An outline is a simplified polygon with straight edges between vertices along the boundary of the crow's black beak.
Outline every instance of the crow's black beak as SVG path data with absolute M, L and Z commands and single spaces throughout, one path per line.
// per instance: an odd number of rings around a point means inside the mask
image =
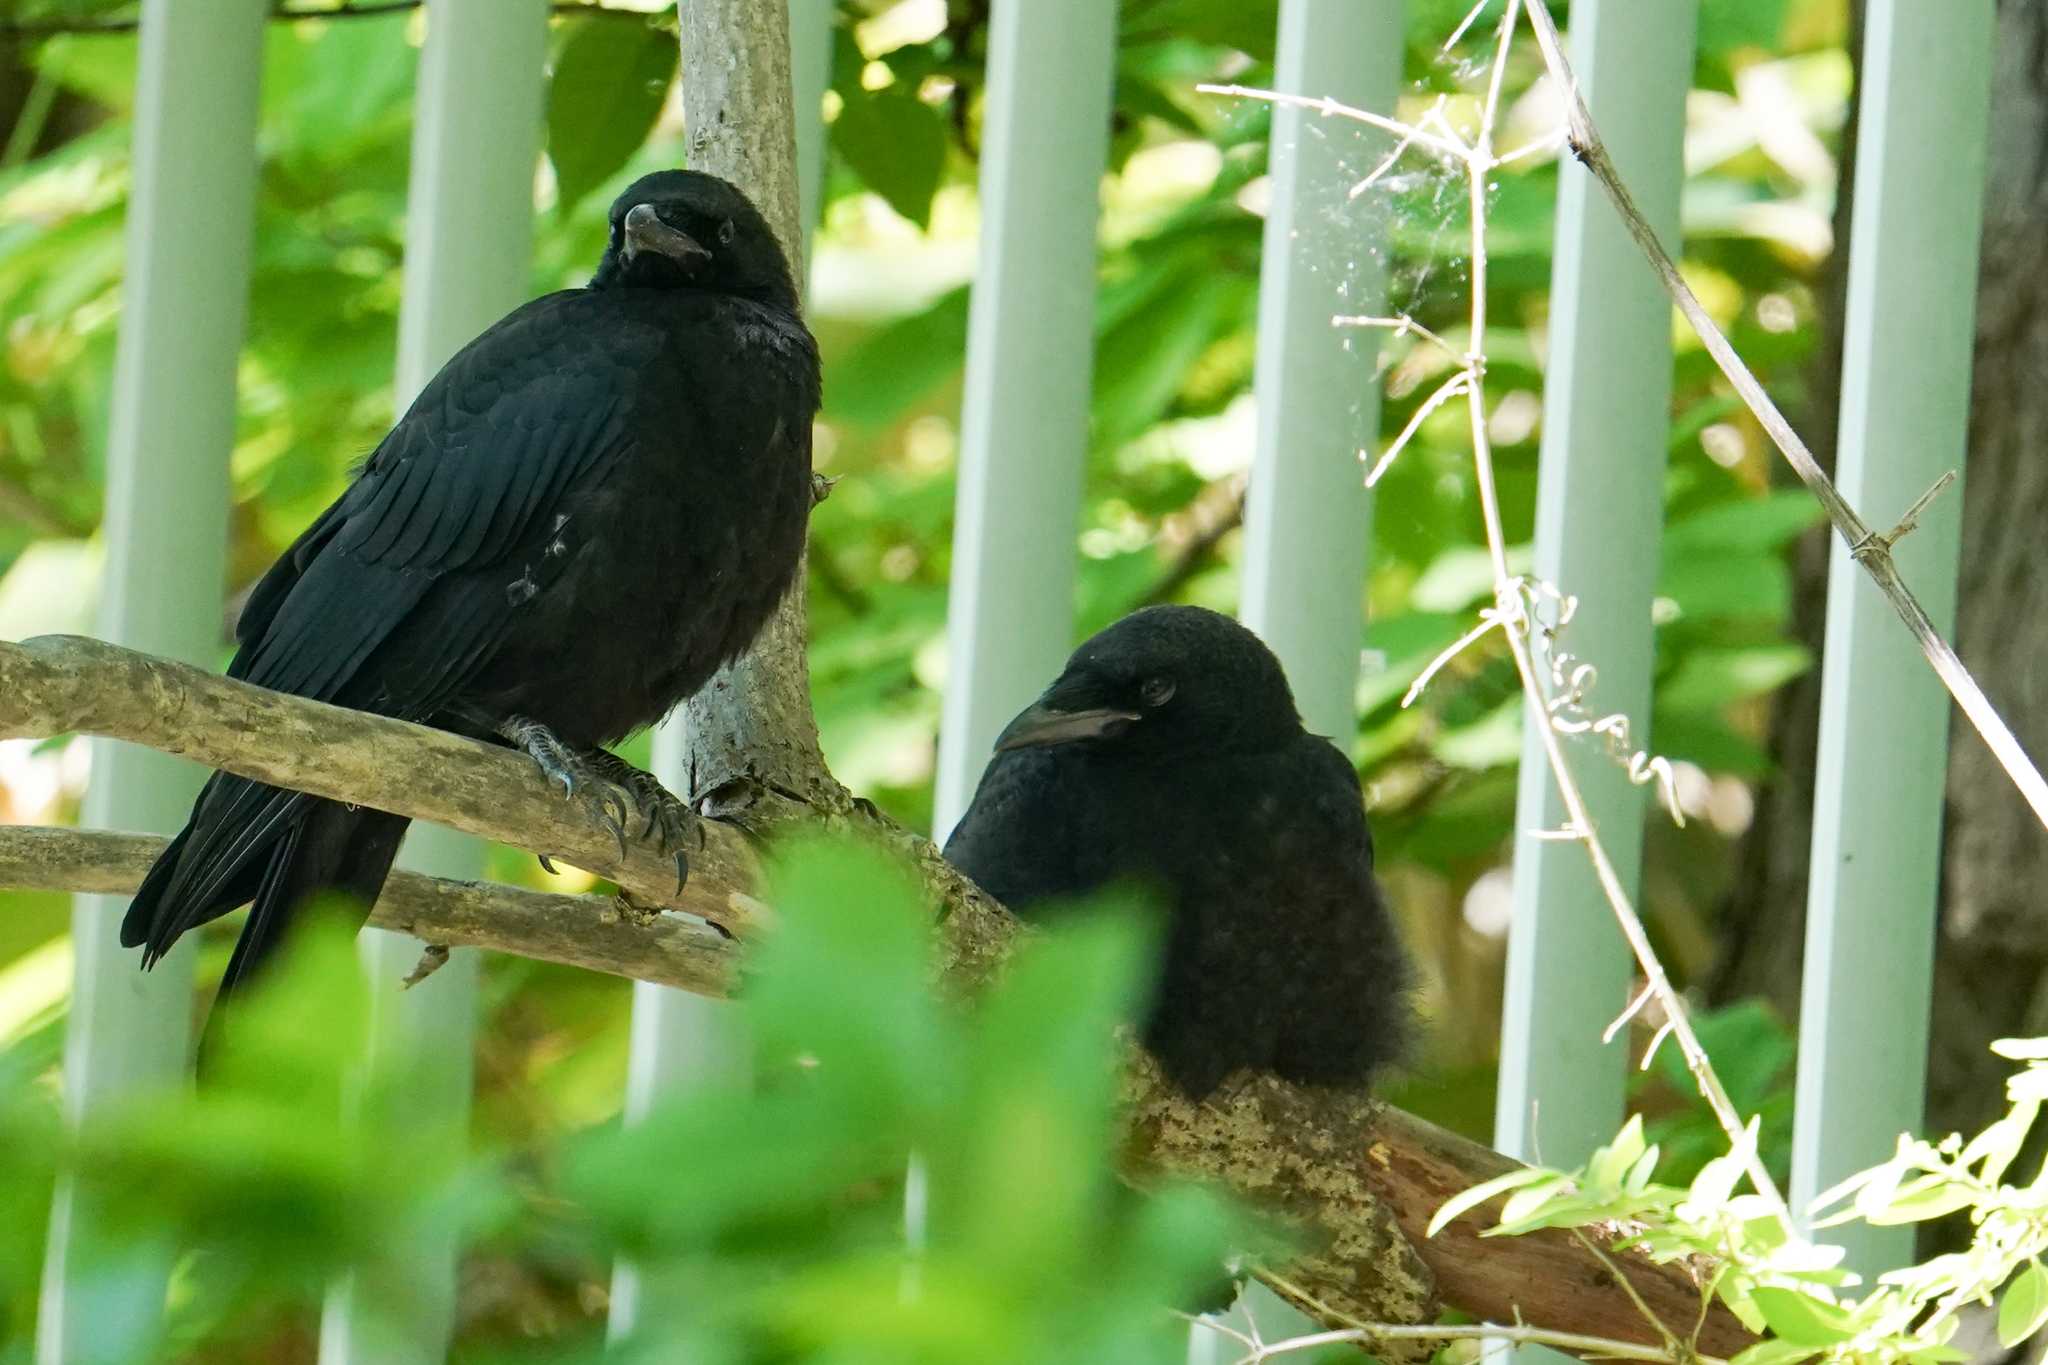
M 625 257 L 630 260 L 644 250 L 667 257 L 685 269 L 691 269 L 710 259 L 711 253 L 690 236 L 662 220 L 651 204 L 638 204 L 626 213 L 623 223 L 623 241 Z
M 1109 707 L 1063 710 L 1040 701 L 1018 715 L 998 737 L 995 748 L 999 752 L 1028 747 L 1059 744 L 1078 740 L 1113 737 L 1141 718 L 1138 711 Z

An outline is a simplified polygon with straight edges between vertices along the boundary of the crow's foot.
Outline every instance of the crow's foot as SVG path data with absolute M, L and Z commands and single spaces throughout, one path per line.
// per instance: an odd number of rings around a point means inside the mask
M 544 724 L 514 715 L 498 726 L 498 733 L 529 756 L 547 779 L 561 786 L 565 799 L 577 800 L 591 820 L 614 835 L 622 858 L 627 852 L 626 823 L 636 811 L 633 790 L 616 780 L 595 760 L 599 757 L 619 762 L 604 751 L 582 752 L 563 742 Z
M 676 891 L 679 895 L 686 884 L 689 870 L 687 845 L 693 835 L 700 849 L 705 838 L 699 820 L 688 804 L 667 789 L 656 777 L 601 748 L 587 755 L 592 769 L 627 790 L 644 821 L 637 838 L 655 837 L 657 850 L 674 858 L 677 871 Z

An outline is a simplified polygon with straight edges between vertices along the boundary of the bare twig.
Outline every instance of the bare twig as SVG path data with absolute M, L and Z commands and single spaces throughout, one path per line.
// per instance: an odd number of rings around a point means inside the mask
M 1447 159 L 1463 161 L 1467 154 L 1466 148 L 1457 141 L 1387 117 L 1348 106 L 1328 97 L 1311 97 L 1259 89 L 1235 84 L 1201 83 L 1196 88 L 1199 92 L 1298 107 L 1330 117 L 1339 117 L 1367 124 L 1430 150 Z
M 1930 665 L 2044 826 L 2048 826 L 2048 783 L 1951 646 L 1944 640 L 1899 573 L 1889 551 L 1946 481 L 1918 500 L 1892 533 L 1876 534 L 1839 491 L 1684 280 L 1616 170 L 1581 95 L 1544 0 L 1529 0 L 1529 14 L 1544 61 L 1565 95 L 1572 151 L 1600 184 L 1663 285 L 1734 389 L 1822 507 L 1846 545 L 1909 629 Z
M 1721 1365 L 1717 1357 L 1701 1355 L 1679 1342 L 1631 1286 L 1628 1296 L 1657 1332 L 1662 1346 L 1650 1346 L 1638 1341 L 1550 1330 L 1518 1322 L 1514 1324 L 1400 1324 L 1360 1322 L 1318 1300 L 1309 1292 L 1280 1274 L 1262 1270 L 1254 1273 L 1261 1282 L 1321 1320 L 1343 1322 L 1342 1328 L 1265 1343 L 1255 1329 L 1247 1334 L 1209 1317 L 1193 1320 L 1243 1344 L 1250 1352 L 1243 1361 L 1261 1361 L 1278 1355 L 1330 1345 L 1356 1343 L 1368 1348 L 1393 1342 L 1479 1340 L 1521 1345 L 1545 1345 L 1585 1358 L 1664 1362 L 1669 1365 Z M 1620 1266 L 1607 1257 L 1590 1238 L 1576 1236 L 1613 1276 L 1627 1281 Z
M 142 26 L 139 14 L 110 17 L 30 20 L 0 20 L 0 38 L 43 39 L 64 35 L 103 36 L 137 31 Z M 365 18 L 408 12 L 424 7 L 425 0 L 344 0 L 324 7 L 278 5 L 268 18 L 276 22 Z M 644 23 L 662 23 L 665 13 L 607 5 L 590 0 L 556 0 L 550 8 L 557 15 L 584 15 L 639 19 Z
M 374 926 L 410 934 L 427 944 L 490 949 L 665 985 L 703 995 L 723 995 L 730 989 L 740 955 L 736 944 L 699 920 L 681 914 L 624 914 L 614 896 L 546 893 L 486 882 L 455 881 L 398 870 L 389 877 L 368 921 Z M 0 825 L 0 887 L 122 895 L 133 892 L 166 841 L 154 835 Z

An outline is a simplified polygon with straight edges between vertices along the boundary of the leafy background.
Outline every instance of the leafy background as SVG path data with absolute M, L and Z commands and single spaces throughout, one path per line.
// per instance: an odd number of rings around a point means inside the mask
M 814 519 L 811 593 L 814 693 L 827 753 L 842 779 L 912 825 L 929 824 L 943 641 L 988 7 L 983 0 L 841 0 L 828 102 L 830 152 L 810 311 L 827 359 L 817 462 L 843 481 Z M 1076 637 L 1152 599 L 1235 606 L 1268 125 L 1265 108 L 1196 94 L 1198 80 L 1271 83 L 1273 0 L 1126 0 L 1121 9 L 1109 175 L 1104 182 L 1094 388 L 1076 607 Z M 229 603 L 328 499 L 389 422 L 419 16 L 406 14 L 272 24 L 265 54 L 259 215 L 229 522 Z M 1432 416 L 1378 489 L 1354 756 L 1366 781 L 1382 872 L 1429 977 L 1430 1056 L 1395 1099 L 1480 1137 L 1490 1127 L 1518 734 L 1513 668 L 1499 653 L 1468 653 L 1407 710 L 1397 703 L 1421 667 L 1464 628 L 1488 588 L 1462 412 Z M 1 38 L 0 270 L 0 637 L 91 628 L 111 365 L 117 333 L 136 54 L 132 35 Z M 1733 851 L 1770 764 L 1759 743 L 1768 694 L 1811 662 L 1789 635 L 1788 543 L 1815 518 L 1804 496 L 1773 490 L 1768 447 L 1689 334 L 1679 327 L 1658 609 L 1654 747 L 1677 764 L 1688 826 L 1648 823 L 1644 905 L 1657 946 L 1681 983 L 1712 963 Z M 1844 0 L 1717 0 L 1704 6 L 1687 129 L 1684 272 L 1787 408 L 1803 407 L 1850 83 Z M 682 159 L 672 14 L 559 16 L 553 25 L 545 157 L 537 168 L 533 291 L 581 284 L 599 253 L 607 200 L 629 177 Z M 478 1151 L 546 1152 L 616 1125 L 624 1081 L 628 993 L 623 983 L 520 960 L 488 962 L 472 1138 Z M 1540 155 L 1504 171 L 1489 212 L 1492 429 L 1510 537 L 1527 538 L 1532 518 L 1557 166 Z M 70 981 L 65 898 L 0 892 L 0 1035 L 23 1100 L 0 1111 L 0 1133 L 45 1126 Z M 1394 303 L 1456 342 L 1466 309 L 1462 189 L 1410 165 L 1371 195 L 1327 206 L 1321 229 L 1358 235 L 1385 221 Z M 464 1275 L 464 1342 L 507 1328 L 544 1337 L 603 1315 L 603 1256 L 540 1235 L 477 1242 Z M 1710 1021 L 1710 1041 L 1742 1103 L 1765 1110 L 1767 1145 L 1781 1148 L 1791 1043 L 1768 1009 L 1741 1005 Z M 1403 107 L 1470 117 L 1475 47 L 1441 50 L 1464 0 L 1410 3 Z M 82 744 L 0 744 L 0 820 L 72 821 L 86 772 Z M 1638 1085 L 1677 1178 L 1708 1151 L 1682 1076 L 1653 1070 Z M 302 1293 L 208 1359 L 302 1359 L 310 1302 Z M 1398 433 L 1440 376 L 1427 351 L 1387 350 L 1382 431 Z M 1509 140 L 1546 130 L 1551 99 L 1526 53 L 1509 75 Z M 15 1328 L 27 1321 L 39 1228 L 8 1217 Z M 128 11 L 108 0 L 18 0 L 0 16 L 87 21 Z M 1385 149 L 1370 136 L 1318 124 L 1318 136 L 1355 137 L 1361 177 Z M 529 859 L 502 854 L 493 875 L 546 883 Z M 222 965 L 232 925 L 210 938 L 204 973 Z

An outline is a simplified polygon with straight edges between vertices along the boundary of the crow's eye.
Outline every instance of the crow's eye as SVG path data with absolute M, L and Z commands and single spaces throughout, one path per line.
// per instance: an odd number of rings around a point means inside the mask
M 722 221 L 717 231 L 717 240 L 722 245 L 729 245 L 733 240 L 736 234 L 736 226 L 733 220 L 727 219 Z
M 1172 698 L 1175 692 L 1175 683 L 1169 678 L 1162 676 L 1156 676 L 1146 680 L 1142 685 L 1140 691 L 1141 698 L 1147 706 L 1156 707 L 1163 705 Z

